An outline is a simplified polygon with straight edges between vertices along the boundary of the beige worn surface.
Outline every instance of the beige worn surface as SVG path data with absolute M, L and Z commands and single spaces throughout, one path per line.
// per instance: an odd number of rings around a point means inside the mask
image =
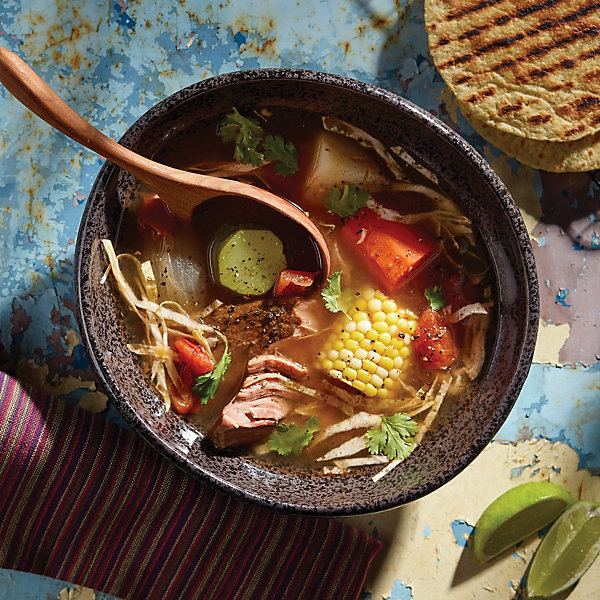
M 568 339 L 570 332 L 570 327 L 568 323 L 560 324 L 547 323 L 542 319 L 540 319 L 537 340 L 534 352 L 533 360 L 535 363 L 548 364 L 555 366 L 563 366 L 559 359 L 560 351 Z
M 600 6 L 593 0 L 548 0 L 544 2 L 527 0 L 425 0 L 425 19 L 431 53 L 439 71 L 462 105 L 468 106 L 476 118 L 505 132 L 533 139 L 555 141 L 574 140 L 600 130 L 600 54 L 596 49 L 600 19 Z
M 417 600 L 443 599 L 448 600 L 511 600 L 517 598 L 517 590 L 539 539 L 535 534 L 517 549 L 508 550 L 488 563 L 480 564 L 472 556 L 469 549 L 460 545 L 452 529 L 452 523 L 462 521 L 473 526 L 485 507 L 500 494 L 514 486 L 528 481 L 549 479 L 569 490 L 576 498 L 600 500 L 600 477 L 594 477 L 586 470 L 577 471 L 578 457 L 568 445 L 542 440 L 531 440 L 513 444 L 492 442 L 464 472 L 434 493 L 403 507 L 375 515 L 347 519 L 350 523 L 372 533 L 375 529 L 385 545 L 368 575 L 365 589 L 372 594 L 372 600 L 387 598 L 413 598 Z M 569 600 L 597 600 L 600 577 L 600 560 L 598 560 L 569 596 Z M 398 588 L 405 594 L 399 596 Z

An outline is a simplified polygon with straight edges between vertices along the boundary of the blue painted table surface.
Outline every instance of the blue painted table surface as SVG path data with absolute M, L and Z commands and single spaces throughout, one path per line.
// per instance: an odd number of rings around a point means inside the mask
M 600 471 L 600 228 L 599 187 L 589 174 L 552 174 L 530 169 L 511 159 L 480 138 L 465 120 L 437 71 L 428 50 L 422 2 L 407 0 L 305 0 L 301 2 L 274 0 L 181 0 L 177 2 L 117 0 L 3 0 L 0 6 L 0 44 L 23 57 L 80 115 L 117 140 L 140 115 L 172 92 L 207 77 L 236 70 L 266 67 L 294 67 L 338 73 L 384 87 L 422 106 L 464 136 L 486 158 L 508 186 L 523 215 L 531 236 L 541 284 L 541 331 L 536 358 L 518 402 L 496 439 L 511 441 L 534 437 L 563 442 L 578 452 L 580 467 Z M 72 281 L 74 245 L 85 201 L 103 161 L 96 154 L 84 149 L 33 116 L 0 86 L 0 337 L 23 379 L 55 391 L 70 402 L 77 402 L 94 390 L 94 377 L 78 335 L 75 319 Z M 119 420 L 116 411 L 108 404 L 107 416 Z

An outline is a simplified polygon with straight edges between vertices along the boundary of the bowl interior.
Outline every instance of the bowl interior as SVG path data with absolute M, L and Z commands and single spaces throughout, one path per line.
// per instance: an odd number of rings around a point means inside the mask
M 216 454 L 199 430 L 172 412 L 167 413 L 124 344 L 121 325 L 109 286 L 99 283 L 106 264 L 98 241 L 104 237 L 116 241 L 123 210 L 135 181 L 111 163 L 104 164 L 88 200 L 77 241 L 75 286 L 79 324 L 86 349 L 103 384 L 127 422 L 161 452 L 186 471 L 226 491 L 271 507 L 306 514 L 337 515 L 357 514 L 390 508 L 429 493 L 460 472 L 483 449 L 505 420 L 524 382 L 532 357 L 538 321 L 537 280 L 527 231 L 506 189 L 484 161 L 464 140 L 423 110 L 388 92 L 356 81 L 321 73 L 287 70 L 259 70 L 224 75 L 187 87 L 155 106 L 128 130 L 120 142 L 147 156 L 156 157 L 166 147 L 183 140 L 195 123 L 236 107 L 241 111 L 263 106 L 286 106 L 336 116 L 366 130 L 388 146 L 402 145 L 417 159 L 436 173 L 479 230 L 492 260 L 496 283 L 497 306 L 495 338 L 479 388 L 474 395 L 450 407 L 407 460 L 377 483 L 371 481 L 374 469 L 337 477 L 279 471 L 243 457 Z

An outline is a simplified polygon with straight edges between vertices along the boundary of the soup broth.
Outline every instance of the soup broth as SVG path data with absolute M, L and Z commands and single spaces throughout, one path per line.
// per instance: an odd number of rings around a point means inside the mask
M 301 464 L 330 473 L 380 463 L 379 477 L 406 457 L 432 427 L 443 405 L 468 399 L 481 376 L 494 308 L 489 260 L 477 233 L 456 202 L 442 193 L 434 175 L 416 163 L 400 148 L 387 148 L 364 131 L 335 118 L 278 107 L 249 112 L 234 110 L 214 121 L 201 123 L 162 151 L 159 160 L 198 172 L 239 179 L 267 188 L 303 208 L 325 235 L 333 264 L 327 279 L 316 248 L 303 229 L 271 210 L 237 197 L 217 197 L 199 206 L 190 223 L 178 221 L 152 192 L 140 187 L 123 222 L 116 254 L 110 259 L 114 274 L 129 282 L 140 277 L 137 309 L 126 313 L 128 344 L 167 406 L 204 430 L 217 449 L 257 455 L 276 463 Z

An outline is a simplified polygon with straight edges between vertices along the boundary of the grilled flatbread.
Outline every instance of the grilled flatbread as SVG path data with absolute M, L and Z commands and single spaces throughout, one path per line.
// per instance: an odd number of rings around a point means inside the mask
M 466 116 L 472 126 L 483 138 L 508 155 L 515 158 L 522 163 L 533 168 L 554 172 L 582 172 L 600 169 L 600 132 L 595 133 L 569 142 L 552 142 L 529 139 L 504 132 L 483 122 L 467 113 Z
M 459 103 L 481 122 L 506 133 L 531 139 L 561 142 L 576 140 L 600 130 L 600 1 L 591 0 L 425 0 L 425 18 L 431 52 L 438 70 L 455 95 Z

